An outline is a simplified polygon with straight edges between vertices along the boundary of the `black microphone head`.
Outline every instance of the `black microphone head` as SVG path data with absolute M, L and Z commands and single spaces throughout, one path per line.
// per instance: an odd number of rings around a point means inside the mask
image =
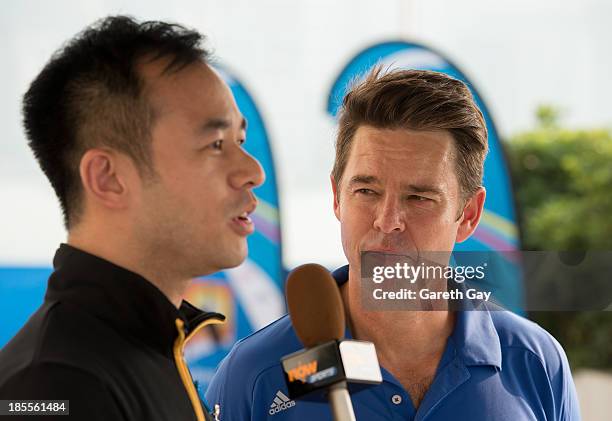
M 306 348 L 333 340 L 338 340 L 344 337 L 345 323 L 345 317 L 343 304 L 337 284 L 326 268 L 317 264 L 305 264 L 295 269 L 289 274 L 286 285 L 286 296 L 289 312 L 296 334 Z

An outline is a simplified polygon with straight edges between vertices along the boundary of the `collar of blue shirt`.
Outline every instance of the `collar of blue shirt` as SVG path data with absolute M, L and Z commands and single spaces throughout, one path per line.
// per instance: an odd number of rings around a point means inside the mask
M 499 337 L 495 328 L 488 309 L 465 311 L 458 311 L 456 325 L 451 337 L 457 353 L 462 359 L 466 366 L 485 365 L 493 366 L 500 370 L 502 365 L 502 355 Z M 349 266 L 345 265 L 335 270 L 332 274 L 339 286 L 348 282 L 349 272 Z M 353 338 L 347 328 L 346 335 L 347 338 Z

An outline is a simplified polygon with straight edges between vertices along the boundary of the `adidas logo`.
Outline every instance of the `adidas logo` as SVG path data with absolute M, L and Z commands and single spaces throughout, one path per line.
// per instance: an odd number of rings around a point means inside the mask
M 296 404 L 294 400 L 290 400 L 284 393 L 279 390 L 276 394 L 272 403 L 270 406 L 269 413 L 270 415 L 274 415 L 280 412 L 288 409 L 292 407 Z

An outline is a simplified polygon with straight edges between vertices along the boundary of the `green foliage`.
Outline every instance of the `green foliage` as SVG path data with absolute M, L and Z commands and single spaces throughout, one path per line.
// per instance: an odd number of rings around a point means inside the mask
M 561 343 L 567 354 L 572 369 L 585 368 L 612 369 L 612 312 L 530 312 L 529 317 L 549 332 Z
M 524 250 L 612 250 L 612 132 L 605 130 L 570 130 L 559 128 L 558 121 L 559 113 L 554 107 L 544 106 L 537 111 L 538 127 L 534 130 L 516 136 L 506 144 L 513 178 L 521 224 L 521 232 Z M 579 367 L 612 368 L 612 312 L 552 313 L 530 313 L 533 319 L 554 335 L 565 348 L 573 368 Z
M 541 127 L 549 128 L 557 127 L 561 112 L 555 107 L 548 105 L 541 105 L 536 111 L 536 115 L 538 123 Z

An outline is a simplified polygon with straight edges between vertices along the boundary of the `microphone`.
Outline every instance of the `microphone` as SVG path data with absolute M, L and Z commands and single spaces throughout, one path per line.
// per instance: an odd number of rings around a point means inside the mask
M 366 341 L 344 340 L 345 314 L 342 299 L 336 282 L 324 267 L 316 264 L 306 264 L 297 268 L 289 274 L 286 285 L 286 296 L 289 313 L 295 332 L 305 348 L 282 358 L 281 362 L 290 398 L 316 401 L 329 400 L 334 420 L 339 421 L 355 421 L 355 417 L 349 391 L 354 393 L 370 386 L 380 384 L 382 378 L 374 344 Z

